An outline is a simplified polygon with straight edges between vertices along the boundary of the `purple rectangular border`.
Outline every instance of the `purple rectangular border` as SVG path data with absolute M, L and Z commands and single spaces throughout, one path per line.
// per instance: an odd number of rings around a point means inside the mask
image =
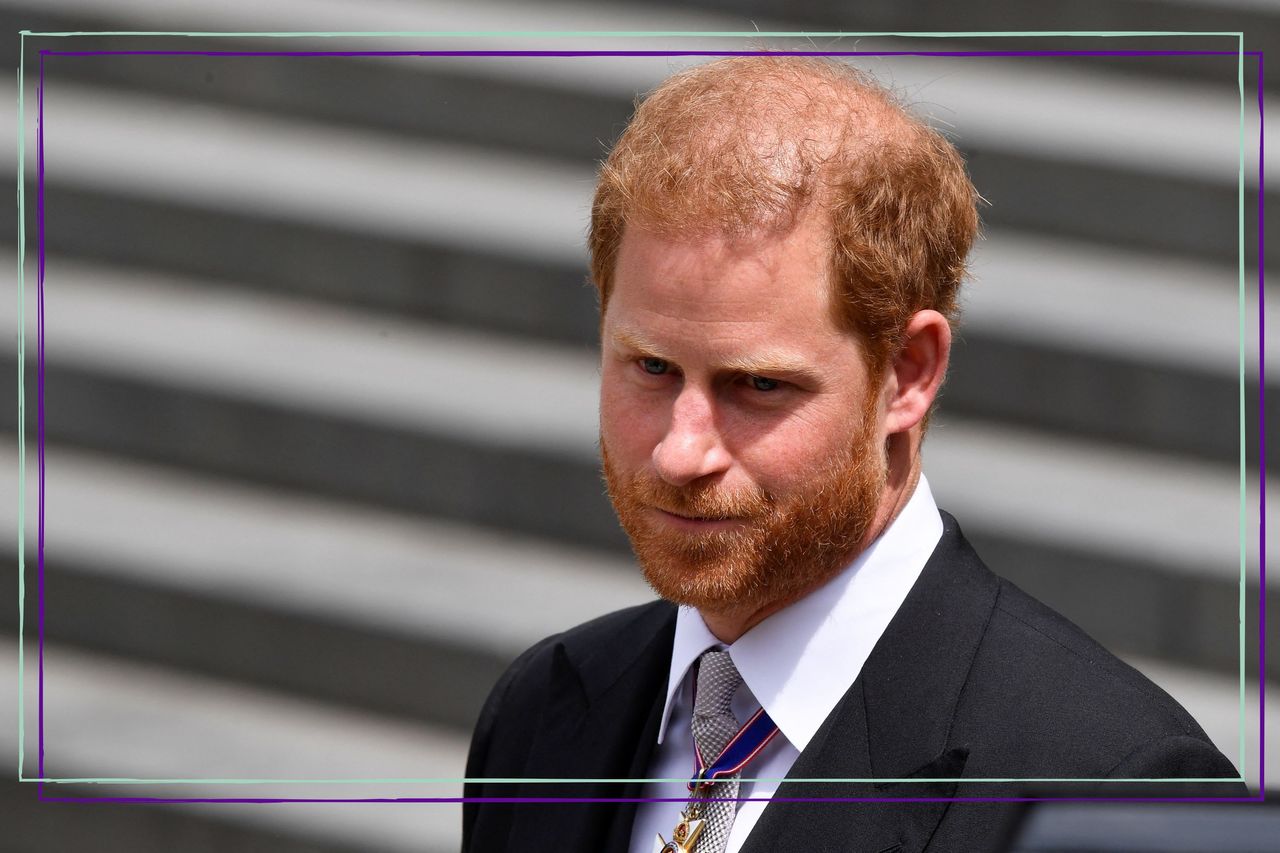
M 1260 508 L 1258 539 L 1261 593 L 1258 597 L 1258 792 L 1256 797 L 807 797 L 733 798 L 733 802 L 838 803 L 964 803 L 1103 802 L 1150 803 L 1263 803 L 1266 798 L 1266 329 L 1265 317 L 1266 243 L 1263 230 L 1266 202 L 1266 165 L 1262 150 L 1265 133 L 1262 51 L 1101 50 L 921 51 L 787 51 L 791 56 L 1258 56 L 1258 453 Z M 45 99 L 45 56 L 114 56 L 135 55 L 174 56 L 755 56 L 770 51 L 562 50 L 245 51 L 183 50 L 106 50 L 74 51 L 40 50 L 40 83 L 36 91 L 36 169 L 37 275 L 36 446 L 38 474 L 37 588 L 38 604 L 38 775 L 45 776 Z M 37 800 L 53 803 L 650 803 L 685 802 L 685 798 L 651 797 L 564 798 L 554 797 L 257 798 L 201 797 L 45 797 L 45 781 L 36 781 Z

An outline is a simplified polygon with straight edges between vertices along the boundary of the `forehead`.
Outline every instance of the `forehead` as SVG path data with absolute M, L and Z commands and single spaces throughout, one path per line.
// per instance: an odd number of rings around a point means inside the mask
M 628 227 L 621 242 L 605 319 L 606 328 L 624 321 L 628 325 L 680 326 L 682 331 L 696 335 L 700 326 L 709 334 L 723 333 L 735 326 L 803 336 L 839 336 L 832 309 L 830 275 L 830 250 L 825 230 L 806 222 L 782 234 L 760 234 L 738 237 L 712 236 L 681 240 L 638 227 Z

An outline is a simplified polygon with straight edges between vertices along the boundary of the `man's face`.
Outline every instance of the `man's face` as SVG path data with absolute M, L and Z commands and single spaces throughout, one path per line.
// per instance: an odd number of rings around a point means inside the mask
M 602 331 L 601 446 L 610 496 L 650 584 L 665 598 L 710 612 L 753 609 L 792 598 L 824 582 L 857 552 L 885 496 L 884 427 L 879 405 L 882 384 L 869 378 L 858 339 L 836 326 L 830 307 L 827 245 L 821 225 L 810 221 L 779 237 L 676 242 L 632 226 L 622 241 Z

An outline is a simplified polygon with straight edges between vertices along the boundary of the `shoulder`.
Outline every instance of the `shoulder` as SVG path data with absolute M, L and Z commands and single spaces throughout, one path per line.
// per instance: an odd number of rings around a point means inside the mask
M 971 736 L 988 741 L 987 754 L 1024 777 L 1138 778 L 1232 776 L 1238 775 L 1187 711 L 1158 685 L 1105 649 L 1071 621 L 1006 580 L 998 578 L 998 593 L 968 678 L 958 720 L 971 727 Z
M 543 639 L 529 648 L 512 663 L 492 691 L 487 705 L 504 694 L 518 695 L 545 690 L 552 669 L 561 661 L 576 670 L 596 668 L 604 664 L 630 658 L 644 649 L 655 637 L 674 625 L 675 606 L 665 601 L 654 601 L 609 613 Z
M 469 765 L 483 766 L 488 744 L 500 727 L 517 737 L 537 725 L 539 713 L 558 692 L 585 689 L 583 678 L 608 679 L 613 668 L 620 670 L 642 654 L 651 653 L 654 646 L 674 623 L 675 607 L 666 601 L 655 601 L 610 613 L 543 639 L 526 650 L 511 664 L 493 687 L 481 711 L 474 731 Z M 491 774 L 469 772 L 468 777 Z

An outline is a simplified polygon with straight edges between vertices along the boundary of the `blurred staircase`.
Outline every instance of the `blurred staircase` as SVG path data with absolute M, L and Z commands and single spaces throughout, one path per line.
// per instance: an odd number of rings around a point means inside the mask
M 45 490 L 45 763 L 48 776 L 260 780 L 235 784 L 46 784 L 45 795 L 353 799 L 458 796 L 460 778 L 470 725 L 494 678 L 521 649 L 551 632 L 648 597 L 605 499 L 596 466 L 595 307 L 582 246 L 596 160 L 625 123 L 633 97 L 688 60 L 596 58 L 57 56 L 46 59 Z M 926 448 L 926 471 L 942 506 L 954 512 L 991 566 L 1065 613 L 1181 698 L 1234 760 L 1239 753 L 1240 427 L 1236 253 L 1238 120 L 1234 59 L 915 59 L 864 61 L 954 136 L 988 205 L 952 375 Z M 858 16 L 829 17 L 821 5 L 760 3 L 676 14 L 653 10 L 400 3 L 167 4 L 3 0 L 0 15 L 11 30 L 654 30 L 863 30 L 978 29 L 942 4 L 860 4 Z M 1 850 L 456 850 L 457 806 L 440 804 L 36 805 L 34 784 L 0 789 Z M 36 328 L 34 98 L 27 94 L 26 423 L 26 776 L 36 771 Z M 624 49 L 638 39 L 80 39 L 40 40 L 47 49 L 387 50 L 432 49 Z M 1280 14 L 1257 6 L 1128 0 L 1087 29 L 1280 29 Z M 1246 162 L 1246 440 L 1248 507 L 1257 512 L 1256 163 Z M 0 305 L 11 333 L 0 351 L 0 396 L 16 399 L 18 301 Z M 1248 613 L 1279 584 L 1259 585 L 1255 514 L 1245 526 Z M 1257 779 L 1256 677 L 1244 741 L 1250 778 Z M 18 480 L 16 417 L 4 431 L 3 477 Z M 10 501 L 0 534 L 16 574 L 18 507 Z M 0 630 L 16 645 L 17 601 L 5 597 Z M 1278 386 L 1270 379 L 1262 401 L 1274 440 Z M 1271 630 L 1267 674 L 1280 684 L 1280 644 Z M 1248 674 L 1256 676 L 1256 624 L 1248 620 Z M 16 293 L 17 253 L 2 263 Z M 13 206 L 0 227 L 18 233 Z M 3 60 L 18 65 L 16 38 Z

